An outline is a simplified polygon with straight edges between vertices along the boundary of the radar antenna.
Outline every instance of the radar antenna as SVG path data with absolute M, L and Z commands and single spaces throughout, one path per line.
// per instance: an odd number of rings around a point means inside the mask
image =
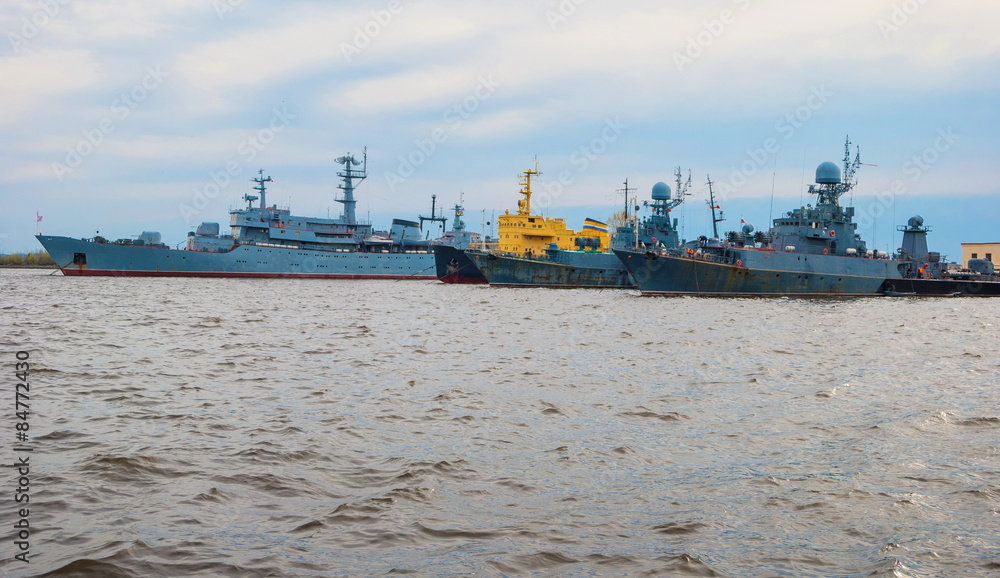
M 336 163 L 344 166 L 344 169 L 335 173 L 344 180 L 341 184 L 337 187 L 345 192 L 343 197 L 334 201 L 344 204 L 344 208 L 343 219 L 347 222 L 352 224 L 356 223 L 356 201 L 354 197 L 354 180 L 361 181 L 367 177 L 367 147 L 364 147 L 362 161 L 359 161 L 349 153 L 335 159 Z M 361 169 L 353 169 L 352 166 L 361 166 Z
M 617 191 L 619 193 L 624 193 L 624 212 L 625 222 L 628 222 L 630 218 L 630 206 L 628 198 L 630 193 L 634 193 L 638 190 L 635 188 L 629 188 L 628 183 L 628 179 L 626 179 L 623 184 L 624 184 L 624 188 Z M 633 201 L 635 202 L 635 196 L 633 196 Z
M 454 209 L 455 215 L 452 227 L 454 231 L 465 231 L 465 221 L 461 218 L 464 214 L 464 193 L 460 193 L 460 202 L 454 205 Z
M 710 178 L 709 175 L 707 183 L 709 190 L 710 198 L 708 203 L 712 212 L 713 230 L 714 238 L 719 239 L 718 227 L 718 223 L 725 221 L 724 214 L 722 211 L 720 206 L 716 204 L 712 187 L 713 183 Z M 718 210 L 718 215 L 716 214 L 716 210 Z
M 643 202 L 644 206 L 652 207 L 652 213 L 657 216 L 666 217 L 671 210 L 684 202 L 684 197 L 691 195 L 687 192 L 693 182 L 690 169 L 689 174 L 686 182 L 684 182 L 681 167 L 677 167 L 674 174 L 676 185 L 676 193 L 670 199 L 654 199 L 652 203 L 648 201 Z
M 537 156 L 534 160 L 534 170 L 529 169 L 522 173 L 523 177 L 519 179 L 519 183 L 522 187 L 519 193 L 524 195 L 524 199 L 518 200 L 518 205 L 517 214 L 522 215 L 531 215 L 531 209 L 530 203 L 531 197 L 531 177 L 536 176 L 541 174 L 538 170 Z
M 817 202 L 818 206 L 823 204 L 837 206 L 840 197 L 850 191 L 857 183 L 856 172 L 861 164 L 859 147 L 856 147 L 853 161 L 851 153 L 851 142 L 848 136 L 845 140 L 845 153 L 843 161 L 843 176 L 840 183 L 826 183 L 809 186 L 809 192 L 818 196 Z
M 272 182 L 272 178 L 269 176 L 265 178 L 263 176 L 263 170 L 259 168 L 258 177 L 250 180 L 258 184 L 253 190 L 259 191 L 260 207 L 262 209 L 266 208 L 266 187 L 265 183 Z M 259 198 L 255 195 L 245 194 L 244 198 L 248 203 L 248 209 L 252 207 L 252 202 Z
M 432 200 L 431 215 L 430 217 L 418 216 L 421 230 L 423 230 L 424 221 L 438 222 L 442 222 L 442 230 L 448 221 L 443 215 L 443 209 L 440 216 L 437 215 L 436 210 L 436 194 L 432 194 Z M 429 239 L 429 230 L 427 233 Z

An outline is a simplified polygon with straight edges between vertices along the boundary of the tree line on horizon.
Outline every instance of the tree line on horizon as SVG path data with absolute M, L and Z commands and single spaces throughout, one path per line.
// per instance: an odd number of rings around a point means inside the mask
M 56 264 L 52 258 L 46 251 L 40 250 L 32 252 L 18 254 L 0 255 L 0 267 L 55 267 Z

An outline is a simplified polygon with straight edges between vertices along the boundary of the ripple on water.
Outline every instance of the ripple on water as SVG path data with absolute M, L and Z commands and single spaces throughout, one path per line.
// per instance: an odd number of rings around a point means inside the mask
M 993 576 L 1000 553 L 993 529 L 1000 504 L 996 459 L 997 406 L 994 382 L 1000 333 L 968 319 L 990 319 L 996 304 L 988 300 L 859 300 L 642 298 L 631 291 L 519 291 L 418 282 L 85 278 L 7 273 L 0 280 L 18 287 L 0 307 L 1 346 L 31 352 L 32 524 L 40 553 L 31 566 L 36 575 L 169 576 L 322 575 L 756 575 Z

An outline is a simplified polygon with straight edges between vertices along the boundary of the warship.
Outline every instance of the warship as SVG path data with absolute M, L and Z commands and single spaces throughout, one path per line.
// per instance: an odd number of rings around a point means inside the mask
M 438 279 L 445 283 L 454 284 L 484 284 L 488 282 L 486 278 L 471 259 L 465 253 L 466 249 L 477 248 L 486 250 L 495 245 L 494 240 L 476 233 L 467 230 L 465 223 L 461 218 L 464 214 L 464 208 L 461 203 L 455 205 L 454 210 L 455 214 L 452 229 L 436 242 L 433 247 L 436 275 Z
M 629 194 L 634 192 L 625 180 L 625 188 L 619 191 L 625 193 L 624 225 L 618 226 L 608 246 L 603 244 L 605 237 L 575 236 L 572 247 L 560 246 L 558 242 L 552 242 L 539 254 L 513 251 L 469 252 L 469 256 L 493 285 L 528 287 L 584 288 L 635 287 L 635 283 L 619 259 L 608 248 L 628 249 L 642 246 L 669 248 L 678 247 L 681 243 L 677 230 L 677 219 L 671 219 L 670 211 L 682 202 L 690 182 L 683 183 L 679 167 L 675 174 L 677 181 L 677 195 L 673 198 L 671 188 L 663 182 L 656 183 L 651 191 L 652 202 L 646 201 L 645 205 L 651 208 L 651 214 L 639 222 L 638 215 L 640 207 L 636 204 L 630 216 Z M 594 231 L 607 236 L 608 225 L 590 218 L 584 222 L 584 231 Z M 530 212 L 530 181 L 520 192 L 525 195 L 524 205 Z
M 356 215 L 355 184 L 366 178 L 367 151 L 360 160 L 349 154 L 335 159 L 344 168 L 336 173 L 343 181 L 337 186 L 344 194 L 335 200 L 344 206 L 340 218 L 292 216 L 290 209 L 267 204 L 265 185 L 273 180 L 261 169 L 254 180 L 258 194 L 243 195 L 248 207 L 230 211 L 231 233 L 222 234 L 218 222 L 205 222 L 189 233 L 184 248 L 172 248 L 163 243 L 159 232 L 144 232 L 136 239 L 109 240 L 100 236 L 87 239 L 40 235 L 36 237 L 66 276 L 148 276 L 191 277 L 434 279 L 433 241 L 421 238 L 421 223 L 403 219 L 394 219 L 388 232 L 375 230 L 372 224 L 358 219 Z
M 697 295 L 742 296 L 748 295 L 865 296 L 908 294 L 933 295 L 996 295 L 1000 286 L 992 272 L 974 271 L 964 274 L 956 265 L 943 262 L 939 253 L 928 251 L 926 237 L 929 230 L 918 215 L 911 218 L 907 226 L 899 228 L 903 233 L 902 247 L 894 254 L 869 249 L 858 233 L 853 207 L 842 207 L 839 199 L 856 185 L 855 175 L 860 164 L 860 152 L 851 157 L 851 142 L 847 139 L 842 172 L 836 163 L 824 162 L 816 168 L 816 184 L 809 187 L 809 193 L 816 196 L 816 204 L 795 209 L 776 219 L 768 232 L 755 232 L 749 223 L 719 239 L 716 220 L 713 215 L 714 236 L 700 238 L 679 248 L 614 250 L 645 295 Z M 716 207 L 709 177 L 710 206 Z

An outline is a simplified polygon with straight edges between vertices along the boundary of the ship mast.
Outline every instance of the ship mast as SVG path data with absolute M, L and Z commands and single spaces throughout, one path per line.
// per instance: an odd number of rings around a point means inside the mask
M 452 227 L 454 231 L 463 231 L 465 228 L 465 223 L 461 218 L 464 214 L 464 193 L 460 193 L 460 201 L 454 207 L 455 216 Z
M 266 182 L 272 182 L 272 178 L 269 176 L 266 178 L 263 177 L 263 169 L 258 169 L 259 177 L 250 180 L 258 185 L 253 189 L 259 191 L 260 207 L 262 209 L 266 208 Z M 252 195 L 245 195 L 244 199 L 251 202 L 259 197 Z
M 714 196 L 714 192 L 712 188 L 713 183 L 709 175 L 707 183 L 709 188 L 710 199 L 708 202 L 712 211 L 713 231 L 714 238 L 718 239 L 719 236 L 717 224 L 725 220 L 724 215 L 720 208 L 716 203 Z M 717 217 L 716 213 L 716 209 L 720 209 Z
M 619 193 L 624 193 L 624 217 L 625 222 L 629 222 L 630 206 L 628 198 L 630 193 L 635 193 L 637 189 L 635 188 L 629 188 L 628 183 L 628 179 L 626 179 L 623 184 L 624 184 L 624 188 L 617 191 Z M 634 202 L 637 202 L 634 197 L 633 195 Z
M 356 223 L 356 201 L 354 197 L 354 180 L 362 181 L 368 176 L 366 171 L 367 163 L 367 147 L 365 147 L 363 153 L 363 160 L 359 161 L 349 153 L 344 156 L 339 157 L 334 161 L 338 164 L 344 165 L 344 169 L 336 173 L 339 177 L 343 178 L 343 183 L 337 187 L 344 191 L 344 198 L 334 200 L 343 204 L 344 208 L 343 219 L 350 224 Z M 362 166 L 361 170 L 350 168 L 353 166 Z
M 856 148 L 856 152 L 852 161 L 851 156 L 851 142 L 848 136 L 845 140 L 845 153 L 843 161 L 843 175 L 840 183 L 825 183 L 818 186 L 810 186 L 810 193 L 818 195 L 817 204 L 820 205 L 826 204 L 835 206 L 839 204 L 839 198 L 848 192 L 857 184 L 856 173 L 861 164 L 859 147 Z
M 666 217 L 671 210 L 684 202 L 684 197 L 691 194 L 686 192 L 691 187 L 692 179 L 690 169 L 688 178 L 686 182 L 683 181 L 681 167 L 677 167 L 675 171 L 676 187 L 675 192 L 671 199 L 656 200 L 652 203 L 645 202 L 645 204 L 652 207 L 653 214 L 662 217 Z
M 422 230 L 425 221 L 437 222 L 441 222 L 443 226 L 446 225 L 446 218 L 442 215 L 437 217 L 436 208 L 436 194 L 432 194 L 432 208 L 430 217 L 418 216 L 420 223 L 420 227 Z M 429 235 L 429 230 L 426 234 Z
M 523 194 L 525 198 L 518 201 L 518 205 L 517 214 L 522 215 L 530 215 L 531 213 L 530 201 L 531 197 L 531 177 L 542 174 L 538 170 L 538 163 L 537 158 L 534 160 L 535 166 L 534 170 L 529 169 L 523 172 L 523 178 L 519 184 L 523 186 L 519 192 L 522 196 Z

